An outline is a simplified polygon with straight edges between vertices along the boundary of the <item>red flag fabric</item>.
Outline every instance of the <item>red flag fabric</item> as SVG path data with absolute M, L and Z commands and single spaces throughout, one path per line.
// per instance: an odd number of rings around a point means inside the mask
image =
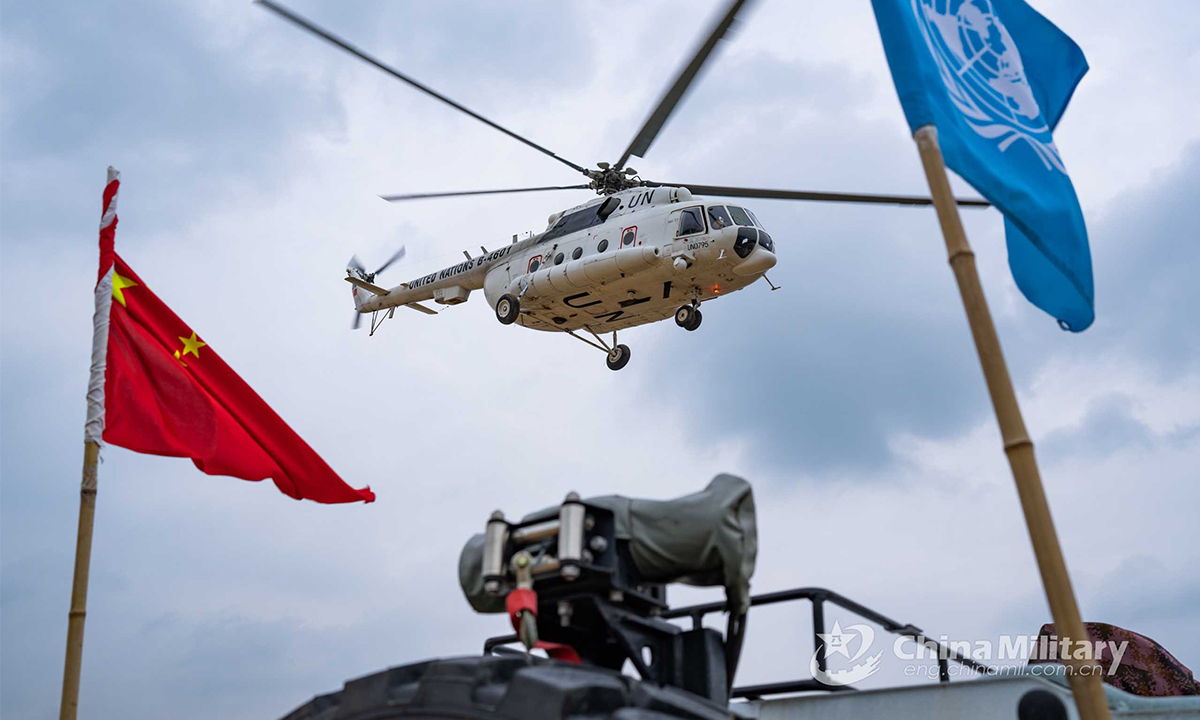
M 112 171 L 105 195 L 105 217 L 113 216 L 107 228 L 102 221 L 100 282 L 97 287 L 97 314 L 102 300 L 107 300 L 107 334 L 102 361 L 94 351 L 93 375 L 99 362 L 104 377 L 99 409 L 89 402 L 90 409 L 103 412 L 102 440 L 137 452 L 191 458 L 199 470 L 211 475 L 228 475 L 255 482 L 269 477 L 286 496 L 324 503 L 374 501 L 370 488 L 352 489 L 237 375 L 197 333 L 175 315 L 113 249 L 116 189 Z

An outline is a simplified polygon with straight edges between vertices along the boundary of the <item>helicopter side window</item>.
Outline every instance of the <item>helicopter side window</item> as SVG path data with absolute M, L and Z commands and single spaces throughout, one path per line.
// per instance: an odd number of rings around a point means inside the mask
M 572 252 L 572 259 L 577 260 L 582 256 L 583 251 L 582 247 L 576 247 Z
M 723 206 L 709 206 L 708 211 L 710 225 L 714 231 L 729 226 L 733 224 L 726 210 Z
M 738 226 L 754 227 L 754 224 L 750 217 L 743 208 L 734 206 L 728 206 L 728 210 L 734 221 Z
M 609 244 L 607 239 L 601 239 L 597 246 L 597 251 L 601 253 L 605 252 L 607 249 Z
M 700 208 L 695 207 L 685 209 L 680 212 L 678 223 L 677 236 L 678 237 L 704 232 L 705 228 Z

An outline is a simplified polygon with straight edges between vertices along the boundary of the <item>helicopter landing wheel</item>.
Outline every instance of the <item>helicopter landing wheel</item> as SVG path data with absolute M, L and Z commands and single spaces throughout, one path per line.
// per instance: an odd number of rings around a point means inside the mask
M 696 321 L 694 319 L 698 313 L 698 308 L 690 305 L 679 306 L 675 313 L 675 320 L 678 326 L 690 330 L 695 328 L 688 327 Z
M 629 361 L 631 352 L 628 346 L 624 344 L 617 344 L 608 354 L 606 360 L 607 367 L 611 370 L 618 371 L 627 365 Z
M 517 320 L 520 312 L 520 304 L 518 299 L 514 296 L 510 294 L 505 294 L 500 297 L 495 308 L 496 316 L 500 323 L 507 325 L 511 324 Z
M 689 331 L 694 331 L 700 327 L 703 318 L 702 313 L 699 308 L 694 308 L 692 314 L 692 319 L 690 323 L 684 326 L 685 329 Z

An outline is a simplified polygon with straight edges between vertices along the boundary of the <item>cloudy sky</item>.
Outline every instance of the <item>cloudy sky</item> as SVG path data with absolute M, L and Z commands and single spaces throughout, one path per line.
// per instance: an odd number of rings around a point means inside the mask
M 141 276 L 350 482 L 376 490 L 376 504 L 330 507 L 289 500 L 270 485 L 202 475 L 189 463 L 106 448 L 101 469 L 80 707 L 88 717 L 272 718 L 356 675 L 432 656 L 474 652 L 507 621 L 472 614 L 456 587 L 457 552 L 497 506 L 514 515 L 556 502 L 569 490 L 666 498 L 701 489 L 716 472 L 738 473 L 755 483 L 762 539 L 755 590 L 822 584 L 933 634 L 971 640 L 1034 632 L 1050 617 L 933 211 L 757 201 L 751 205 L 778 241 L 777 293 L 761 284 L 706 306 L 704 328 L 689 334 L 667 322 L 626 332 L 634 359 L 620 374 L 604 369 L 601 354 L 568 338 L 501 326 L 483 301 L 430 317 L 402 312 L 374 337 L 348 331 L 352 304 L 341 273 L 351 253 L 379 262 L 403 243 L 409 256 L 386 278 L 394 283 L 447 264 L 461 252 L 544 227 L 545 216 L 587 199 L 585 192 L 387 205 L 378 193 L 578 182 L 567 169 L 310 38 L 246 1 L 45 4 L 7 0 L 0 5 L 2 309 L 0 472 L 0 715 L 44 719 L 57 713 L 74 547 L 100 194 L 109 163 L 123 171 L 117 248 Z M 1188 3 L 1042 0 L 1035 5 L 1079 42 L 1092 64 L 1056 134 L 1088 219 L 1096 270 L 1097 322 L 1082 336 L 1065 333 L 1021 297 L 1007 272 L 1001 217 L 993 210 L 967 213 L 966 224 L 1040 462 L 1084 617 L 1149 634 L 1194 669 L 1200 668 L 1200 345 L 1196 198 L 1200 196 L 1199 8 Z M 716 10 L 718 2 L 499 3 L 297 1 L 294 7 L 442 91 L 583 165 L 616 158 Z M 637 168 L 663 181 L 922 194 L 925 182 L 891 84 L 868 1 L 758 3 Z M 803 676 L 811 650 L 806 606 L 755 614 L 740 681 L 773 681 Z M 676 601 L 719 597 L 719 591 L 684 590 Z

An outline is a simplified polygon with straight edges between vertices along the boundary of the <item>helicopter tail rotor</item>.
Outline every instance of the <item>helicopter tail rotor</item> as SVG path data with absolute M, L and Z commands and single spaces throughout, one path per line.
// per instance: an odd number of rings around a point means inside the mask
M 351 328 L 355 330 L 360 327 L 362 315 L 359 309 L 371 293 L 386 293 L 375 285 L 375 278 L 405 255 L 406 250 L 405 246 L 400 246 L 396 252 L 378 268 L 372 272 L 367 272 L 363 264 L 357 255 L 353 255 L 347 263 L 346 273 L 353 286 L 352 294 L 355 304 L 355 312 L 352 322 Z

